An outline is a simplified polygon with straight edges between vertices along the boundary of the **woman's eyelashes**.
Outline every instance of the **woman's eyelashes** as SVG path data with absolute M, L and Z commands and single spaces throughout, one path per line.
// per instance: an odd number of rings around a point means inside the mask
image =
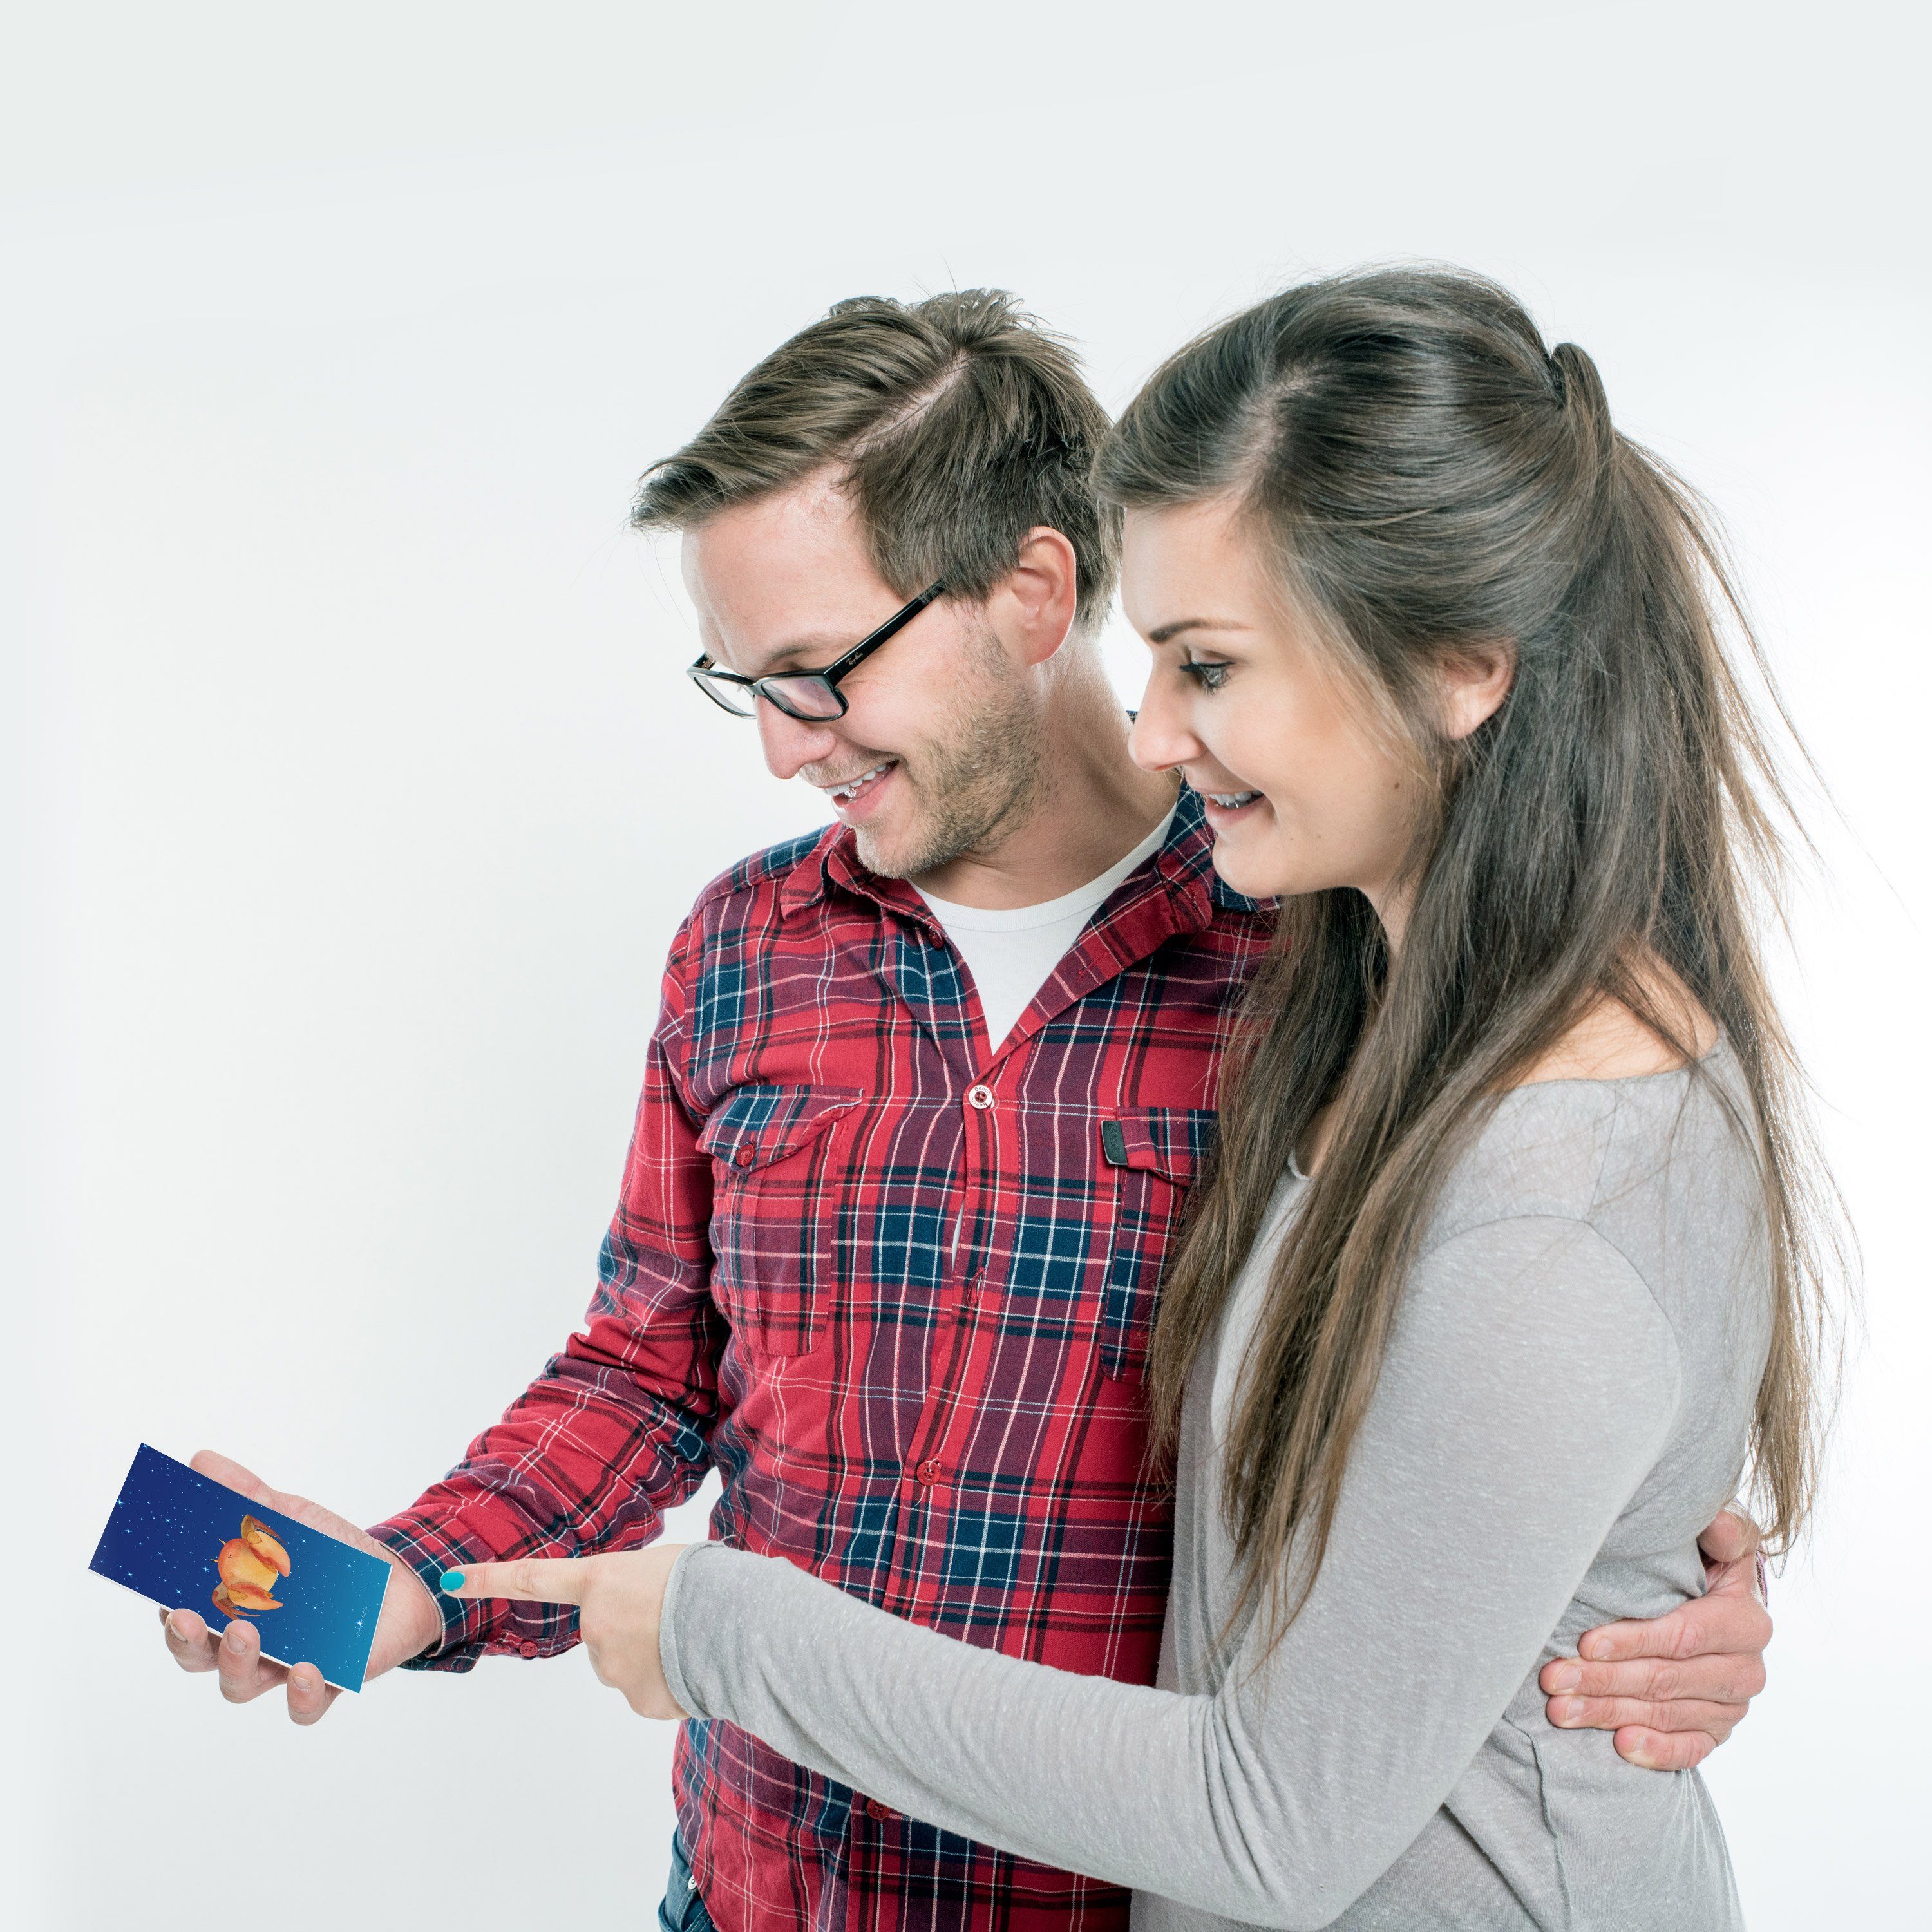
M 1192 679 L 1202 691 L 1211 692 L 1220 690 L 1224 686 L 1232 667 L 1228 661 L 1192 658 L 1184 661 L 1177 667 L 1180 674 Z

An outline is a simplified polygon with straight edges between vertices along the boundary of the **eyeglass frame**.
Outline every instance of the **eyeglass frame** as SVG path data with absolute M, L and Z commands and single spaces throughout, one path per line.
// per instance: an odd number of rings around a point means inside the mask
M 828 723 L 847 714 L 850 704 L 838 687 L 844 678 L 888 641 L 946 590 L 944 581 L 937 581 L 904 605 L 831 664 L 819 670 L 776 673 L 753 679 L 718 668 L 707 652 L 686 668 L 686 674 L 710 700 L 730 716 L 744 718 L 755 717 L 755 698 L 762 696 L 784 715 L 805 723 Z M 806 677 L 823 683 L 838 705 L 837 711 L 827 716 L 802 714 L 794 710 L 767 686 Z M 704 682 L 707 678 L 747 689 L 754 700 L 752 710 L 740 712 L 726 703 Z

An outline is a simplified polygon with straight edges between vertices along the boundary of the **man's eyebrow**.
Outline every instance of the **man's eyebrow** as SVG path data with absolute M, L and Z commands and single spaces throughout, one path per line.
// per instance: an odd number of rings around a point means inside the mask
M 767 676 L 782 670 L 800 668 L 795 661 L 804 657 L 812 661 L 808 668 L 818 668 L 833 662 L 850 648 L 854 640 L 842 632 L 809 634 L 792 639 L 765 653 L 757 669 L 741 674 L 749 676 Z
M 1197 628 L 1224 631 L 1247 631 L 1252 627 L 1234 620 L 1208 617 L 1190 617 L 1174 620 L 1145 634 L 1149 644 L 1163 645 L 1187 630 Z

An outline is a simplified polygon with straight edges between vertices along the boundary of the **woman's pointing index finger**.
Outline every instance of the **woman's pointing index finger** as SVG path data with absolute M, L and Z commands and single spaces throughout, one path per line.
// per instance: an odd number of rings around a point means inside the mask
M 466 1598 L 486 1598 L 547 1604 L 580 1605 L 595 1558 L 574 1559 L 520 1558 L 514 1561 L 471 1564 L 442 1573 L 439 1585 L 445 1594 Z

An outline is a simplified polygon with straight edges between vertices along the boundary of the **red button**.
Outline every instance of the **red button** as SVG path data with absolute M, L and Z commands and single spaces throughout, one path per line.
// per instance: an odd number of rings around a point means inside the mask
M 755 1156 L 753 1148 L 748 1144 L 740 1145 L 735 1154 L 736 1163 L 742 1166 L 748 1166 L 752 1164 Z
M 943 1465 L 938 1460 L 928 1459 L 918 1465 L 915 1472 L 917 1480 L 922 1485 L 929 1486 L 937 1484 L 943 1478 L 945 1472 Z
M 518 1653 L 525 1659 L 534 1659 L 538 1655 L 539 1646 L 534 1641 L 526 1640 L 518 1645 Z
M 884 1820 L 895 1818 L 898 1815 L 892 1808 L 876 1798 L 869 1798 L 866 1801 L 865 1809 L 868 1816 L 875 1820 Z
M 995 1105 L 995 1096 L 992 1088 L 981 1082 L 968 1089 L 966 1096 L 968 1104 L 976 1109 L 982 1111 L 992 1108 Z

